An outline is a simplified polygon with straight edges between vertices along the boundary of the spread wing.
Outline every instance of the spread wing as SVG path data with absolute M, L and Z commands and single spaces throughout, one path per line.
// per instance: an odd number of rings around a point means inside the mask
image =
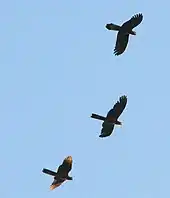
M 50 185 L 50 189 L 52 190 L 60 186 L 66 179 L 60 178 L 62 179 L 54 179 L 53 183 Z
M 59 177 L 63 177 L 66 178 L 67 177 L 69 172 L 71 171 L 72 167 L 72 158 L 73 157 L 69 156 L 65 158 L 62 164 L 58 167 L 57 174 Z
M 52 171 L 48 169 L 45 169 L 45 168 L 41 171 L 44 173 L 52 176 L 56 176 L 56 172 Z
M 116 46 L 115 44 L 114 54 L 117 56 L 123 53 L 125 50 L 127 46 L 129 38 L 129 34 L 125 34 L 121 31 L 119 31 L 117 35 Z
M 126 27 L 126 29 L 130 29 L 129 30 L 134 28 L 139 25 L 142 21 L 143 19 L 143 15 L 140 13 L 133 16 L 133 17 L 122 25 L 122 27 Z
M 114 124 L 111 124 L 105 121 L 106 122 L 103 122 L 100 136 L 98 137 L 105 137 L 110 136 L 113 131 L 114 127 Z
M 106 117 L 96 114 L 92 113 L 91 118 L 98 119 L 99 120 L 103 120 L 104 122 L 105 118 Z
M 114 106 L 108 113 L 106 119 L 109 120 L 113 119 L 117 120 L 118 118 L 121 114 L 125 108 L 127 103 L 127 96 L 121 96 Z

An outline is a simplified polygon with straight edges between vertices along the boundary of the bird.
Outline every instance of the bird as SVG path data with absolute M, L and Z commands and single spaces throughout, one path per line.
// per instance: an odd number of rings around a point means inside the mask
M 55 188 L 60 186 L 64 181 L 68 180 L 72 180 L 74 179 L 67 174 L 71 171 L 72 167 L 72 163 L 73 161 L 71 156 L 69 156 L 64 159 L 62 164 L 58 167 L 57 172 L 55 172 L 45 168 L 43 168 L 42 172 L 46 174 L 50 175 L 54 177 L 54 179 L 51 185 L 50 184 L 50 188 L 51 190 L 55 189 Z
M 135 15 L 134 15 L 131 19 L 127 21 L 120 26 L 112 23 L 106 25 L 105 27 L 109 30 L 113 30 L 118 31 L 117 36 L 116 44 L 114 50 L 114 54 L 117 56 L 122 54 L 125 50 L 127 46 L 129 38 L 129 35 L 136 35 L 136 32 L 132 30 L 141 23 L 143 19 L 143 15 L 140 13 Z
M 98 136 L 102 138 L 110 136 L 112 133 L 115 125 L 122 125 L 122 121 L 121 123 L 118 119 L 120 115 L 121 115 L 125 108 L 127 104 L 127 96 L 123 95 L 124 96 L 119 97 L 119 101 L 116 102 L 111 110 L 108 111 L 110 112 L 108 112 L 106 117 L 93 113 L 92 112 L 91 118 L 100 120 L 105 121 L 102 124 L 101 134 Z

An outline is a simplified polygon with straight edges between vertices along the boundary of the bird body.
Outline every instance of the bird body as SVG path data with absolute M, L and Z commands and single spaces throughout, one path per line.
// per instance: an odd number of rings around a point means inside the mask
M 129 20 L 122 24 L 122 26 L 117 25 L 112 23 L 108 24 L 106 24 L 106 28 L 109 30 L 113 30 L 118 31 L 116 43 L 114 50 L 114 54 L 118 56 L 118 55 L 122 54 L 125 50 L 127 46 L 129 38 L 129 35 L 136 35 L 136 32 L 132 30 L 134 28 L 139 25 L 142 21 L 143 19 L 143 15 L 140 13 L 135 15 Z
M 102 126 L 101 133 L 99 137 L 105 137 L 110 136 L 113 131 L 115 125 L 122 125 L 122 124 L 118 119 L 120 115 L 121 115 L 127 104 L 127 97 L 125 96 L 121 96 L 117 102 L 109 112 L 107 113 L 106 117 L 96 114 L 92 113 L 91 118 L 92 118 L 96 119 L 101 120 L 103 121 Z
M 72 158 L 73 157 L 69 156 L 65 158 L 62 164 L 58 167 L 57 172 L 52 171 L 48 169 L 45 169 L 45 168 L 41 171 L 44 173 L 50 175 L 54 177 L 54 179 L 51 185 L 50 184 L 50 189 L 52 190 L 61 185 L 64 181 L 68 180 L 72 180 L 74 179 L 67 174 L 71 171 L 72 167 Z

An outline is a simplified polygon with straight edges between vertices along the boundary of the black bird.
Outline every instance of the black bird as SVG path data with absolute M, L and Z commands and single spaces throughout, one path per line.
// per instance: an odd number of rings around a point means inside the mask
M 104 121 L 102 124 L 102 128 L 101 133 L 99 137 L 105 137 L 110 136 L 113 131 L 115 123 L 117 125 L 122 125 L 122 124 L 118 119 L 121 114 L 125 108 L 127 104 L 127 96 L 121 96 L 119 99 L 110 111 L 108 112 L 106 117 L 100 116 L 102 115 L 94 114 L 94 112 L 91 116 L 91 118 L 92 118 Z
M 113 23 L 108 24 L 107 23 L 105 27 L 109 30 L 114 30 L 118 31 L 116 43 L 114 51 L 114 54 L 117 56 L 123 53 L 125 50 L 127 46 L 129 38 L 129 34 L 134 35 L 136 35 L 136 32 L 132 30 L 134 28 L 139 25 L 142 21 L 143 20 L 143 16 L 140 12 L 139 14 L 134 15 L 131 19 L 127 21 L 121 26 L 113 24 Z
M 74 179 L 67 174 L 71 171 L 72 167 L 72 158 L 73 157 L 69 156 L 65 158 L 63 162 L 58 168 L 57 172 L 52 171 L 48 169 L 43 168 L 42 172 L 49 175 L 54 176 L 54 180 L 50 186 L 51 191 L 52 190 L 61 185 L 64 181 L 68 180 L 72 180 Z

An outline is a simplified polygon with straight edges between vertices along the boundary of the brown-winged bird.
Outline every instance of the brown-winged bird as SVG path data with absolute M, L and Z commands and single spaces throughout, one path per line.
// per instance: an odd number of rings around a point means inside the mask
M 131 18 L 131 19 L 122 24 L 122 26 L 117 25 L 112 23 L 108 24 L 106 24 L 106 28 L 109 30 L 114 30 L 118 31 L 116 43 L 114 50 L 114 54 L 117 56 L 123 53 L 125 50 L 127 46 L 129 38 L 129 34 L 134 35 L 136 35 L 136 32 L 132 30 L 134 28 L 140 24 L 143 19 L 143 15 L 140 13 L 135 15 Z
M 52 176 L 54 176 L 54 180 L 50 186 L 51 191 L 52 190 L 61 185 L 64 181 L 68 180 L 72 180 L 74 179 L 67 174 L 71 171 L 72 167 L 72 158 L 73 157 L 69 156 L 65 158 L 63 162 L 58 168 L 57 172 L 52 171 L 48 169 L 43 168 L 42 172 Z
M 102 128 L 101 133 L 99 136 L 100 137 L 105 137 L 110 136 L 113 131 L 115 123 L 117 125 L 122 125 L 122 124 L 118 119 L 121 114 L 125 108 L 127 103 L 127 97 L 125 96 L 121 96 L 119 99 L 110 111 L 108 112 L 106 117 L 100 116 L 102 115 L 94 114 L 94 112 L 91 116 L 91 118 L 92 118 L 104 121 L 102 124 Z

